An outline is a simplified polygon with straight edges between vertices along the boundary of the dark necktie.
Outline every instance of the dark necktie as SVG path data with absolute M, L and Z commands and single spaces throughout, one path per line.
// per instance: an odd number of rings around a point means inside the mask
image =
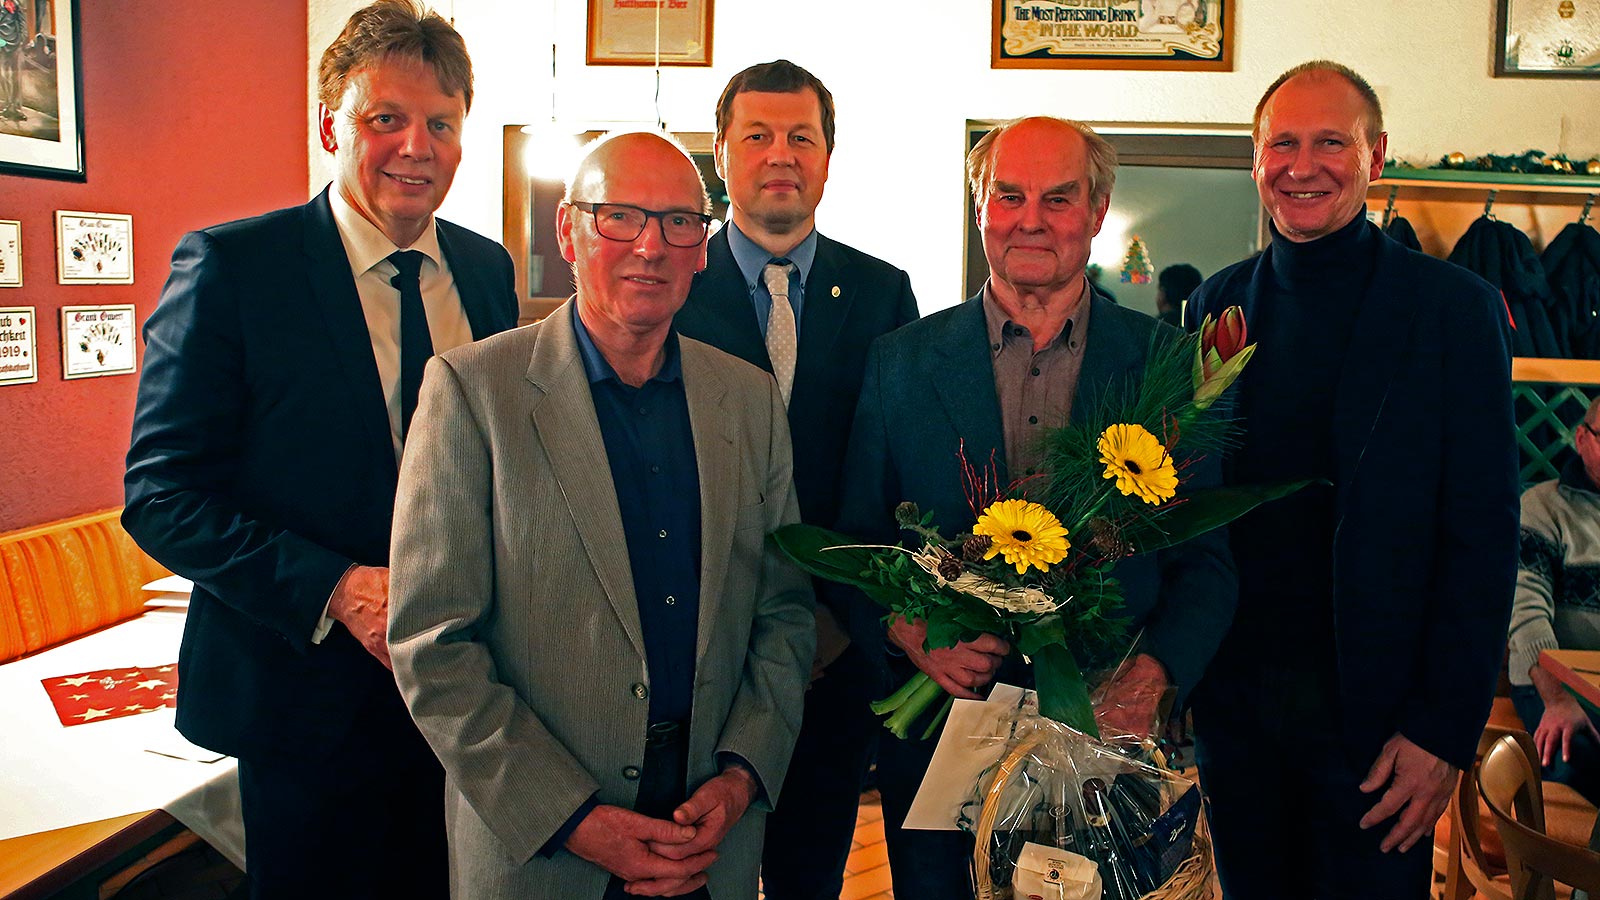
M 425 364 L 434 353 L 420 287 L 420 268 L 425 255 L 418 251 L 398 251 L 387 257 L 399 270 L 390 282 L 400 293 L 400 364 L 401 438 L 404 442 L 416 407 Z

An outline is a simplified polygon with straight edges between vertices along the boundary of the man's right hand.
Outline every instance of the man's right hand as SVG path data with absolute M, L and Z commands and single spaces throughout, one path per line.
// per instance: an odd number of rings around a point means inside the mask
M 677 896 L 694 891 L 706 883 L 705 871 L 717 858 L 716 851 L 709 850 L 676 861 L 652 852 L 648 844 L 682 844 L 690 842 L 696 834 L 695 828 L 645 816 L 613 805 L 598 805 L 582 820 L 567 839 L 565 846 L 572 853 L 593 863 L 629 883 L 630 893 L 648 896 Z
M 984 634 L 969 642 L 960 642 L 953 647 L 936 649 L 930 653 L 923 649 L 926 637 L 926 622 L 920 619 L 911 621 L 896 617 L 888 627 L 888 638 L 905 653 L 908 659 L 952 696 L 963 699 L 983 700 L 977 691 L 991 684 L 1001 663 L 1011 650 L 1009 643 L 994 634 Z
M 1586 732 L 1600 742 L 1600 735 L 1587 715 L 1575 699 L 1563 693 L 1546 701 L 1543 713 L 1533 736 L 1543 766 L 1547 767 L 1553 764 L 1555 752 L 1559 748 L 1562 762 L 1569 761 L 1572 741 L 1575 735 Z
M 375 657 L 389 669 L 393 668 L 387 644 L 389 568 L 356 565 L 347 570 L 334 590 L 327 609 L 328 616 L 341 624 Z

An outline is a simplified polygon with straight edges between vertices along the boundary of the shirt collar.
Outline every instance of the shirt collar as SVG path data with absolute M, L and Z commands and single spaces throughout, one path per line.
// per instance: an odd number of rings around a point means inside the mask
M 1006 342 L 1024 337 L 1013 333 L 1018 328 L 1027 331 L 1024 326 L 1016 326 L 995 298 L 991 283 L 986 281 L 983 290 L 982 305 L 991 354 L 991 358 L 999 356 Z M 1095 289 L 1085 276 L 1084 292 L 1076 310 L 1067 319 L 1060 333 L 1047 345 L 1046 350 L 1066 345 L 1068 353 L 1075 353 L 1082 342 L 1071 342 L 1070 338 L 1075 331 L 1080 335 L 1084 333 Z M 1031 348 L 1031 335 L 1029 341 Z
M 620 385 L 624 384 L 591 337 L 577 312 L 577 302 L 571 302 L 571 318 L 587 379 L 590 384 L 611 380 Z M 658 372 L 650 381 L 668 382 L 681 380 L 681 365 L 677 334 L 674 327 L 669 329 L 663 348 L 664 354 L 663 364 Z
M 421 235 L 409 248 L 399 248 L 375 225 L 364 217 L 349 204 L 335 183 L 328 192 L 331 210 L 354 275 L 358 278 L 398 250 L 405 249 L 420 251 L 438 268 L 442 268 L 442 254 L 439 246 L 435 221 L 431 216 Z
M 754 291 L 757 284 L 762 282 L 762 274 L 765 266 L 774 256 L 743 233 L 730 218 L 727 225 L 730 249 L 750 291 Z M 814 227 L 804 240 L 784 256 L 797 266 L 800 283 L 803 289 L 814 261 L 818 238 Z

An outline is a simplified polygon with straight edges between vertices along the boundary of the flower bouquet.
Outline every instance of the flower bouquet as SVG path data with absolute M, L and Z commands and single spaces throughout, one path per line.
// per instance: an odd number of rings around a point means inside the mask
M 911 545 L 870 545 L 816 526 L 790 525 L 773 534 L 778 545 L 810 574 L 856 586 L 894 616 L 926 622 L 926 650 L 948 647 L 986 632 L 1002 636 L 1018 649 L 1032 666 L 1040 713 L 1089 736 L 1099 736 L 1082 663 L 1094 671 L 1113 665 L 1133 643 L 1119 614 L 1124 596 L 1112 570 L 1121 559 L 1171 546 L 1229 522 L 1261 503 L 1292 492 L 1304 484 L 1192 488 L 1187 484 L 1197 462 L 1229 445 L 1235 425 L 1217 402 L 1247 364 L 1255 345 L 1248 345 L 1242 312 L 1231 306 L 1216 322 L 1208 317 L 1199 336 L 1155 337 L 1140 383 L 1099 398 L 1080 398 L 1092 412 L 1079 424 L 1055 429 L 1046 435 L 1046 474 L 998 485 L 993 461 L 982 467 L 972 464 L 961 449 L 963 481 L 974 524 L 966 532 L 948 537 L 932 526 L 933 514 L 903 502 L 894 513 L 899 526 L 916 537 Z M 918 673 L 894 694 L 873 706 L 896 736 L 906 737 L 912 722 L 941 698 L 945 706 L 923 735 L 936 731 L 952 699 L 927 675 Z

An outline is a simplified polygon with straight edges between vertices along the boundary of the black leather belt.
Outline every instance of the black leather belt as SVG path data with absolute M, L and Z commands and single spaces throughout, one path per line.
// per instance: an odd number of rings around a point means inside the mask
M 687 734 L 687 724 L 677 721 L 664 721 L 650 724 L 647 729 L 646 746 L 651 748 L 669 746 L 676 744 L 684 740 Z

